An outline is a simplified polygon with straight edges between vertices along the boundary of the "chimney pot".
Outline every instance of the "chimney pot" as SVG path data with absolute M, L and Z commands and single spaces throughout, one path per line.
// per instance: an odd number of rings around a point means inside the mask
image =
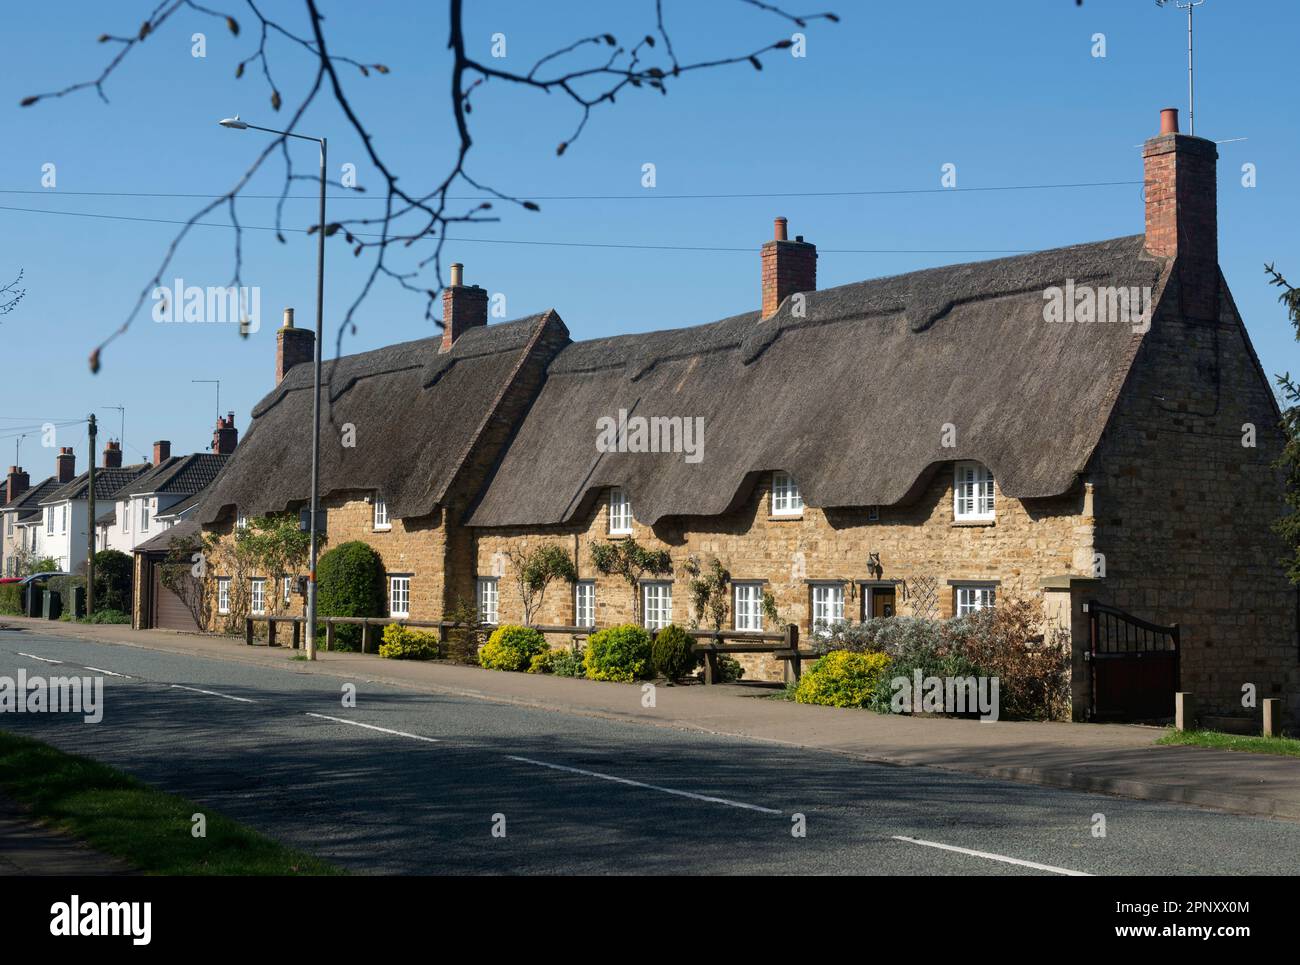
M 454 262 L 451 266 L 450 284 L 443 290 L 443 317 L 444 329 L 439 352 L 443 353 L 451 350 L 456 341 L 470 328 L 487 325 L 487 291 L 479 286 L 467 286 L 463 284 L 463 264 Z
M 234 423 L 234 414 L 232 410 L 227 417 L 218 416 L 210 448 L 214 454 L 228 455 L 234 452 L 238 442 L 238 433 Z
M 112 440 L 108 440 L 103 451 L 102 464 L 104 468 L 119 468 L 122 464 L 122 453 L 119 441 Z
M 56 459 L 56 475 L 58 483 L 68 483 L 75 477 L 75 455 L 73 449 L 69 447 L 61 447 Z
M 18 497 L 30 487 L 29 475 L 18 466 L 10 466 L 6 479 L 3 496 L 5 502 L 9 502 Z
M 284 325 L 276 332 L 276 386 L 281 383 L 289 371 L 296 365 L 314 361 L 315 345 L 315 333 L 309 329 L 296 329 L 293 323 L 294 308 L 285 308 L 284 313 Z
M 793 241 L 787 240 L 787 219 L 779 216 L 775 221 L 775 238 L 763 244 L 761 252 L 761 292 L 762 298 L 761 317 L 765 319 L 775 314 L 786 297 L 794 293 L 816 291 L 816 247 L 799 236 Z
M 1218 283 L 1216 145 L 1210 140 L 1178 132 L 1177 109 L 1167 108 L 1161 111 L 1161 133 L 1147 140 L 1143 148 L 1145 201 L 1145 247 L 1153 256 L 1175 259 L 1173 281 L 1181 316 L 1189 319 L 1216 320 L 1219 313 Z

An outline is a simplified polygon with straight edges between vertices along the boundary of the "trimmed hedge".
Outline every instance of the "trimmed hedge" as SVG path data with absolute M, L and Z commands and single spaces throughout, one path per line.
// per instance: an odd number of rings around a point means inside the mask
M 106 549 L 96 553 L 94 557 L 95 578 L 94 583 L 95 610 L 102 609 L 130 612 L 132 605 L 133 562 L 131 556 L 118 550 Z M 64 597 L 64 607 L 71 607 L 71 598 Z
M 18 583 L 0 584 L 0 614 L 19 616 L 23 615 L 22 608 L 22 599 L 21 588 L 22 584 Z
M 817 660 L 802 677 L 795 691 L 795 702 L 840 707 L 868 707 L 879 694 L 887 690 L 885 674 L 892 660 L 884 653 L 855 653 L 848 651 L 834 651 Z
M 626 682 L 648 678 L 652 673 L 652 645 L 649 633 L 642 627 L 630 623 L 598 631 L 589 638 L 584 663 L 588 679 Z
M 542 632 L 532 628 L 507 624 L 497 628 L 479 652 L 479 662 L 484 668 L 517 672 L 530 670 L 533 659 L 550 649 Z
M 383 631 L 383 641 L 379 648 L 379 655 L 385 658 L 423 660 L 432 659 L 438 656 L 438 635 L 434 632 L 425 632 L 405 627 L 398 624 L 388 624 Z
M 691 651 L 695 641 L 685 630 L 673 623 L 660 629 L 654 636 L 651 650 L 652 664 L 655 673 L 671 681 L 683 678 L 693 671 L 700 661 L 699 656 Z
M 365 542 L 351 541 L 332 548 L 321 556 L 317 565 L 317 607 L 319 616 L 362 617 L 383 616 L 385 602 L 383 565 L 378 553 Z M 335 644 L 338 649 L 350 650 L 359 648 L 362 629 L 359 625 L 338 624 L 335 628 Z

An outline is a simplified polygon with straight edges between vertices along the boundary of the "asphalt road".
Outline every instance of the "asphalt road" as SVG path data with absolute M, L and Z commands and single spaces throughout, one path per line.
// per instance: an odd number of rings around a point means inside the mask
M 838 755 L 467 698 L 424 694 L 358 680 L 355 708 L 342 706 L 343 680 L 299 672 L 287 658 L 283 671 L 129 647 L 8 631 L 0 634 L 0 674 L 105 674 L 103 721 L 87 725 L 78 715 L 0 714 L 0 727 L 96 758 L 359 873 L 463 873 L 1023 875 L 1028 874 L 1294 874 L 1300 867 L 1300 824 L 971 777 L 933 769 L 864 763 Z M 1105 816 L 1106 836 L 1093 835 L 1097 814 Z

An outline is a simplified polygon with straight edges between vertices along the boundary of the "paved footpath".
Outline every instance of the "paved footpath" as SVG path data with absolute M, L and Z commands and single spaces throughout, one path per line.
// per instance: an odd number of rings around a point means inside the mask
M 316 663 L 295 662 L 294 671 L 375 682 L 432 694 L 452 694 L 546 710 L 765 741 L 797 748 L 809 748 L 866 760 L 933 767 L 989 777 L 1134 798 L 1211 807 L 1237 813 L 1300 820 L 1300 758 L 1156 745 L 1162 729 L 1131 725 L 976 721 L 882 715 L 861 711 L 799 705 L 771 698 L 773 690 L 753 685 L 657 687 L 654 707 L 643 707 L 641 687 L 548 676 L 495 672 L 460 665 L 384 660 L 374 655 L 321 652 Z M 238 638 L 4 617 L 0 624 L 44 634 L 284 669 L 291 652 L 286 648 L 248 647 Z
M 114 875 L 131 873 L 131 869 L 119 859 L 94 851 L 77 840 L 37 823 L 22 806 L 0 793 L 0 876 L 61 875 Z

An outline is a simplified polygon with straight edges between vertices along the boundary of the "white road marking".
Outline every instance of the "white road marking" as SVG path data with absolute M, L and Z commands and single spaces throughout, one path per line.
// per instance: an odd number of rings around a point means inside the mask
M 307 716 L 318 718 L 397 736 L 433 743 L 440 742 L 438 739 L 385 728 L 352 720 L 315 713 L 307 712 Z
M 39 661 L 52 664 L 61 664 L 62 661 L 46 658 L 33 654 L 21 652 L 17 652 L 18 655 L 38 660 Z
M 646 783 L 593 771 L 545 762 L 518 756 L 507 755 L 508 759 L 538 766 L 587 776 L 635 787 L 654 790 L 669 794 L 706 802 L 713 803 L 770 814 L 782 814 L 780 810 L 760 806 Z
M 976 850 L 904 836 L 894 835 L 893 839 L 905 842 L 959 853 L 1014 865 L 1021 866 L 1067 876 L 1093 876 L 1089 873 L 1047 865 Z
M 170 685 L 174 689 L 180 689 L 191 692 L 196 693 L 224 698 L 230 700 L 241 702 L 250 703 L 257 702 L 252 699 L 234 696 L 222 693 L 180 685 Z
M 120 677 L 124 679 L 132 679 L 127 675 L 118 673 L 111 671 L 93 667 L 85 666 L 83 669 L 115 677 Z

